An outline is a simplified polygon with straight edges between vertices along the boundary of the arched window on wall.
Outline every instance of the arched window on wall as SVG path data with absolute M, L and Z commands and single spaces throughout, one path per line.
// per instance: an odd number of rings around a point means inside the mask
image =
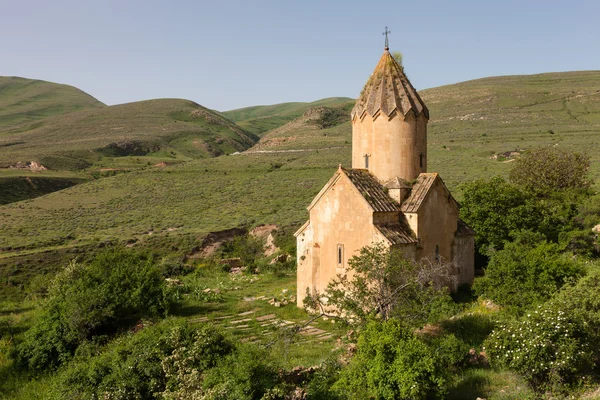
M 440 254 L 439 245 L 436 245 L 435 252 L 435 261 L 439 263 L 441 258 L 440 259 Z

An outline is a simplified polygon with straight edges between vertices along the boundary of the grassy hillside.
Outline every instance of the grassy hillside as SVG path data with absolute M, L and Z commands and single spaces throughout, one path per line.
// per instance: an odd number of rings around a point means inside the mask
M 496 154 L 542 146 L 560 146 L 587 153 L 592 157 L 592 175 L 600 182 L 600 71 L 574 72 L 486 78 L 421 91 L 420 94 L 429 108 L 431 117 L 428 127 L 428 170 L 440 172 L 451 187 L 468 180 L 505 173 L 511 162 L 503 157 L 491 159 Z M 349 147 L 351 140 L 351 126 L 349 122 L 323 129 L 306 122 L 303 116 L 289 123 L 265 133 L 258 144 L 251 150 L 274 151 L 292 151 L 336 146 Z
M 0 207 L 0 274 L 4 279 L 36 266 L 34 262 L 21 260 L 36 253 L 51 250 L 65 251 L 112 240 L 144 242 L 148 239 L 174 241 L 186 235 L 199 237 L 211 231 L 268 223 L 297 226 L 307 219 L 305 207 L 331 176 L 338 164 L 350 165 L 351 135 L 349 122 L 324 127 L 316 123 L 325 113 L 308 114 L 285 127 L 267 133 L 258 145 L 243 154 L 196 160 L 169 166 L 147 166 L 142 170 L 89 182 L 35 199 L 11 204 Z M 587 152 L 592 156 L 592 175 L 600 182 L 600 72 L 576 72 L 570 73 L 484 79 L 423 91 L 423 96 L 431 111 L 429 130 L 429 170 L 439 172 L 456 197 L 460 199 L 459 183 L 506 173 L 512 159 L 492 158 L 493 154 L 539 146 L 555 145 Z M 189 102 L 174 100 L 180 113 L 154 113 L 161 129 L 150 123 L 148 114 L 139 113 L 140 126 L 145 126 L 149 136 L 175 149 L 183 129 L 197 128 L 203 134 L 210 125 L 203 119 L 198 125 L 173 116 L 189 115 L 198 107 Z M 82 111 L 72 115 L 103 121 L 103 132 L 114 132 L 109 129 L 123 126 L 122 132 L 106 138 L 106 142 L 114 141 L 116 136 L 143 139 L 145 131 L 124 123 L 131 120 L 129 110 L 123 110 L 122 120 L 111 120 L 105 115 Z M 121 163 L 144 163 L 145 157 L 119 157 Z M 182 141 L 192 149 L 195 138 Z M 182 154 L 186 147 L 182 145 L 175 150 Z M 97 140 L 91 134 L 86 141 Z
M 323 152 L 292 154 L 251 154 L 233 155 L 194 161 L 183 164 L 134 172 L 101 179 L 38 198 L 0 207 L 0 232 L 12 232 L 12 235 L 0 235 L 0 259 L 14 252 L 21 253 L 57 246 L 76 246 L 116 238 L 126 240 L 132 238 L 143 239 L 161 234 L 174 236 L 184 233 L 203 233 L 242 225 L 251 226 L 263 223 L 300 224 L 306 216 L 305 207 L 335 169 L 339 161 L 349 156 L 340 148 Z
M 249 107 L 222 112 L 222 114 L 250 132 L 260 135 L 265 132 L 276 128 L 300 116 L 310 108 L 322 106 L 331 107 L 346 104 L 353 101 L 352 99 L 343 97 L 334 97 L 319 100 L 312 102 L 294 102 L 271 105 Z
M 0 130 L 0 166 L 10 165 L 20 161 L 36 161 L 51 169 L 68 170 L 87 168 L 102 157 L 112 157 L 158 155 L 170 158 L 197 158 L 208 157 L 245 150 L 255 142 L 256 138 L 220 115 L 190 101 L 178 99 L 159 99 L 85 110 L 48 118 L 29 126 Z
M 30 124 L 50 116 L 67 113 L 84 109 L 105 106 L 101 102 L 84 92 L 74 87 L 45 81 L 14 77 L 0 77 L 0 130 L 7 127 L 24 124 Z
M 10 170 L 12 171 L 4 171 L 0 176 L 0 205 L 29 199 L 37 197 L 60 190 L 82 183 L 90 179 L 86 174 L 76 173 L 66 173 L 62 172 L 58 173 L 49 172 L 42 174 L 26 171 Z

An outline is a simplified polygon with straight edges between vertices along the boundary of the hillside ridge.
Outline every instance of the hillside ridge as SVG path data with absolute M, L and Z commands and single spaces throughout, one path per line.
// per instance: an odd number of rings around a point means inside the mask
M 0 76 L 0 129 L 35 122 L 50 116 L 63 114 L 88 108 L 98 108 L 106 105 L 80 89 L 73 86 L 35 79 L 31 79 L 14 76 L 6 77 Z
M 87 168 L 101 156 L 118 157 L 131 155 L 140 156 L 164 151 L 173 157 L 177 156 L 191 158 L 211 157 L 246 149 L 253 145 L 258 138 L 219 114 L 190 100 L 180 99 L 153 99 L 142 101 L 82 110 L 47 118 L 27 127 L 6 128 L 0 131 L 0 165 L 8 166 L 18 162 L 36 161 L 51 169 L 78 169 Z

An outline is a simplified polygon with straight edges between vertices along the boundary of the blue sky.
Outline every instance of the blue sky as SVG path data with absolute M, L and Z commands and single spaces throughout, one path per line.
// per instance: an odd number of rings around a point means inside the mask
M 309 101 L 336 96 L 356 97 L 375 66 L 383 50 L 384 41 L 382 33 L 386 25 L 390 30 L 390 49 L 403 52 L 405 69 L 414 86 L 423 89 L 488 76 L 579 70 L 600 69 L 600 1 L 511 0 L 495 1 L 426 0 L 358 1 L 297 0 L 231 1 L 77 0 L 0 0 L 0 75 L 42 79 L 76 86 L 109 105 L 154 98 L 173 97 L 190 99 L 207 107 L 223 111 L 246 106 L 294 101 Z

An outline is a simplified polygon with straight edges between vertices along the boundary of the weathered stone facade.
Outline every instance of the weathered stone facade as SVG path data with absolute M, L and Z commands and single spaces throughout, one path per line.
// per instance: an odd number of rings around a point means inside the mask
M 474 232 L 459 218 L 458 205 L 437 173 L 427 173 L 427 126 L 429 111 L 404 74 L 403 70 L 386 49 L 351 113 L 352 127 L 352 169 L 339 168 L 309 206 L 309 220 L 297 232 L 297 300 L 300 307 L 307 291 L 323 292 L 335 275 L 346 272 L 348 259 L 357 254 L 361 248 L 376 242 L 399 248 L 407 258 L 418 260 L 425 258 L 450 260 L 458 266 L 455 272 L 459 284 L 472 282 L 474 273 Z

